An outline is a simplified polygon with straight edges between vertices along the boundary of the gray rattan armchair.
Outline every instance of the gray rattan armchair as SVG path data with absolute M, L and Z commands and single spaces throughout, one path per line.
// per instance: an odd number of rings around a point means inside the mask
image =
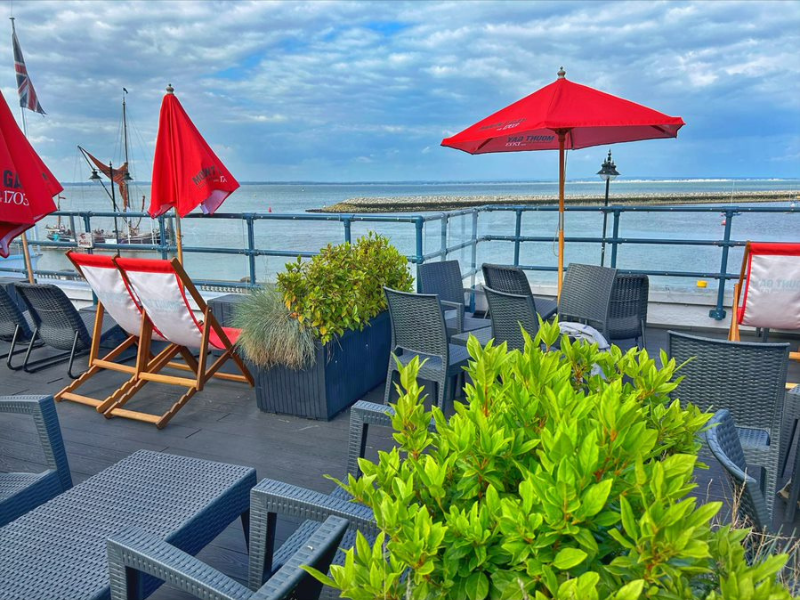
M 34 330 L 23 363 L 23 368 L 26 372 L 33 373 L 68 360 L 68 373 L 71 378 L 77 378 L 72 369 L 75 358 L 87 354 L 91 348 L 93 326 L 95 317 L 94 313 L 79 313 L 60 287 L 47 284 L 15 283 L 16 290 L 27 306 L 34 325 Z M 56 355 L 30 362 L 31 351 L 38 337 L 47 345 L 63 352 Z M 124 337 L 124 332 L 110 319 L 106 319 L 100 343 L 111 338 Z
M 577 321 L 594 327 L 608 339 L 608 329 L 612 294 L 617 271 L 611 268 L 575 263 L 571 263 L 568 267 L 563 283 L 558 309 L 560 321 Z
M 482 269 L 485 286 L 499 292 L 516 295 L 531 295 L 536 312 L 545 320 L 551 318 L 559 309 L 557 302 L 549 299 L 538 297 L 533 297 L 529 282 L 523 270 L 517 267 L 493 264 L 483 264 Z
M 351 548 L 355 543 L 356 531 L 360 531 L 372 543 L 378 532 L 371 509 L 351 501 L 352 497 L 343 489 L 337 485 L 327 494 L 272 480 L 264 479 L 251 491 L 249 588 L 257 590 L 272 570 L 279 568 L 290 554 L 302 544 L 315 523 L 323 520 L 332 515 L 347 519 L 350 526 L 341 543 L 341 548 Z M 358 459 L 364 457 L 369 427 L 374 426 L 390 427 L 393 409 L 388 406 L 358 400 L 350 409 L 350 421 L 347 475 L 360 476 Z M 297 530 L 281 547 L 277 553 L 273 553 L 278 516 L 304 521 Z M 332 590 L 325 588 L 322 594 L 326 598 L 339 598 Z M 336 564 L 344 564 L 344 553 L 338 553 L 332 561 Z
M 452 380 L 461 376 L 469 358 L 467 350 L 464 346 L 450 344 L 440 302 L 436 295 L 407 293 L 384 288 L 387 297 L 391 321 L 392 337 L 392 356 L 390 354 L 384 398 L 385 405 L 389 403 L 398 366 L 395 358 L 402 364 L 407 364 L 416 356 L 425 361 L 419 372 L 419 378 L 435 383 L 437 387 L 437 404 L 440 409 L 444 409 L 445 401 L 455 397 L 456 387 Z
M 503 293 L 488 287 L 484 288 L 487 298 L 492 325 L 492 332 L 496 344 L 507 342 L 509 350 L 524 350 L 523 328 L 532 338 L 538 333 L 539 325 L 532 295 L 518 295 Z
M 139 592 L 130 582 L 135 579 L 128 575 L 133 571 L 139 571 L 164 581 L 173 587 L 205 600 L 274 600 L 295 599 L 311 600 L 318 598 L 323 585 L 299 567 L 306 565 L 326 572 L 348 525 L 347 520 L 330 515 L 322 524 L 317 523 L 304 539 L 303 543 L 270 578 L 267 582 L 252 591 L 208 565 L 153 535 L 136 528 L 128 528 L 108 540 L 109 570 L 112 600 L 131 600 L 138 597 Z
M 646 344 L 645 331 L 647 319 L 649 292 L 649 279 L 647 275 L 641 274 L 627 274 L 617 273 L 614 283 L 611 297 L 607 331 L 607 341 L 630 339 L 635 339 L 643 348 Z
M 40 473 L 0 473 L 0 527 L 1 527 L 73 486 L 57 414 L 52 396 L 16 396 L 12 397 L 0 397 L 0 412 L 30 415 L 33 419 L 43 450 L 48 469 Z
M 691 359 L 678 373 L 685 378 L 671 396 L 685 402 L 691 402 L 704 411 L 728 409 L 735 420 L 740 441 L 748 464 L 765 468 L 766 473 L 766 497 L 774 497 L 778 480 L 780 459 L 787 452 L 784 446 L 789 432 L 782 432 L 782 417 L 789 353 L 789 344 L 745 343 L 700 337 L 669 331 L 669 354 L 679 365 Z
M 477 330 L 491 326 L 488 319 L 478 318 L 465 310 L 463 279 L 458 260 L 448 260 L 420 264 L 417 269 L 418 285 L 418 292 L 425 294 L 434 294 L 438 296 L 441 303 L 445 309 L 445 317 L 448 330 L 457 333 Z
M 724 409 L 717 412 L 709 423 L 710 429 L 705 433 L 706 441 L 711 452 L 724 469 L 731 483 L 738 502 L 740 517 L 744 517 L 748 522 L 745 526 L 751 526 L 760 531 L 770 529 L 771 520 L 763 488 L 748 472 L 748 467 L 733 418 L 728 410 Z
M 25 315 L 17 303 L 11 297 L 3 286 L 0 286 L 0 339 L 10 342 L 10 346 L 6 357 L 5 355 L 7 367 L 13 370 L 18 370 L 22 368 L 21 366 L 12 366 L 12 357 L 26 351 L 26 347 L 16 349 L 17 343 L 31 340 L 32 332 L 31 327 Z

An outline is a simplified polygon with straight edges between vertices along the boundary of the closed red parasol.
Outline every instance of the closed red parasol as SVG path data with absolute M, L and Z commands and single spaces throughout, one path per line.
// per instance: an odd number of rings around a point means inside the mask
M 657 138 L 675 138 L 684 121 L 679 117 L 672 117 L 635 103 L 567 80 L 562 68 L 556 81 L 484 119 L 463 131 L 442 141 L 442 145 L 475 154 L 559 149 L 559 267 L 558 288 L 560 296 L 563 271 L 564 239 L 564 195 L 565 173 L 564 150 Z
M 162 103 L 153 169 L 151 202 L 149 213 L 154 217 L 162 214 L 174 207 L 180 218 L 186 215 L 199 205 L 205 214 L 213 214 L 230 194 L 238 188 L 239 184 L 209 146 L 186 113 L 170 84 Z M 177 235 L 179 258 L 182 262 L 181 237 L 179 229 Z
M 40 219 L 57 209 L 53 199 L 63 189 L 30 144 L 17 124 L 4 98 L 0 92 L 0 172 L 2 176 L 0 183 L 0 256 L 7 257 L 9 253 L 9 245 L 14 238 L 33 226 Z M 32 274 L 28 265 L 29 277 L 32 281 Z

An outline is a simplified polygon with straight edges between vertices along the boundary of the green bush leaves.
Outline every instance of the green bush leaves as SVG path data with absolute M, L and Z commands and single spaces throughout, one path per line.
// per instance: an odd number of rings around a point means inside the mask
M 694 487 L 693 476 L 699 444 L 696 438 L 711 416 L 668 397 L 677 386 L 675 362 L 661 355 L 661 367 L 642 350 L 599 352 L 596 346 L 562 340 L 560 351 L 542 351 L 557 339 L 558 324 L 545 324 L 522 352 L 471 341 L 465 404 L 456 403 L 454 415 L 448 419 L 435 407 L 426 411 L 424 389 L 416 382 L 420 363 L 416 358 L 401 371 L 402 395 L 395 406 L 393 421 L 398 448 L 380 454 L 377 464 L 362 459 L 363 478 L 343 484 L 358 501 L 371 507 L 382 534 L 372 547 L 361 538 L 343 567 L 331 567 L 332 579 L 315 574 L 354 600 L 493 599 L 634 599 L 747 598 L 762 600 L 791 597 L 774 579 L 786 558 L 780 556 L 748 566 L 741 543 L 746 533 L 726 527 L 714 531 L 710 522 L 721 506 L 718 502 L 701 505 L 687 495 Z
M 348 330 L 362 330 L 376 316 L 388 307 L 383 291 L 384 286 L 403 291 L 411 291 L 413 280 L 407 266 L 407 259 L 389 243 L 387 238 L 371 232 L 353 244 L 328 245 L 317 255 L 307 262 L 298 257 L 296 262 L 286 264 L 286 272 L 278 275 L 277 286 L 292 317 L 309 330 L 324 344 Z

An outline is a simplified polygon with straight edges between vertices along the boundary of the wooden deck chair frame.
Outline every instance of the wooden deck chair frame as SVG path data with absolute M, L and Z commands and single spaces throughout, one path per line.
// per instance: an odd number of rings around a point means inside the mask
M 111 256 L 83 254 L 70 251 L 65 254 L 87 282 L 98 299 L 97 309 L 93 332 L 93 338 L 90 350 L 88 368 L 83 374 L 54 396 L 56 401 L 68 400 L 94 407 L 98 412 L 103 413 L 124 393 L 134 386 L 138 388 L 146 382 L 135 379 L 136 367 L 118 361 L 125 351 L 138 344 L 141 327 L 142 311 L 138 300 L 124 280 Z M 131 375 L 131 377 L 109 396 L 103 399 L 99 399 L 76 393 L 77 389 L 103 370 L 110 370 Z M 102 357 L 100 355 L 100 338 L 106 313 L 116 321 L 128 335 L 122 343 Z M 107 269 L 119 277 L 122 284 L 116 291 L 103 289 L 101 282 L 86 269 Z M 156 357 L 150 356 L 151 369 L 169 367 L 188 370 L 188 365 L 163 360 L 169 352 L 162 352 Z M 117 309 L 108 310 L 101 298 L 110 299 L 109 292 L 124 296 L 118 304 L 128 304 Z M 106 285 L 115 283 L 106 281 Z
M 211 377 L 254 385 L 253 377 L 235 349 L 224 328 L 220 325 L 207 304 L 178 260 L 135 259 L 116 257 L 114 261 L 127 285 L 140 300 L 143 310 L 137 359 L 133 377 L 135 382 L 113 400 L 103 413 L 107 417 L 123 417 L 155 424 L 159 428 L 163 428 L 196 392 L 200 392 Z M 147 310 L 148 298 L 137 286 L 130 274 L 138 272 L 165 274 L 174 274 L 186 310 L 201 333 L 199 357 L 195 358 L 190 348 L 172 340 L 163 327 L 156 331 L 154 320 Z M 155 415 L 124 408 L 144 384 L 150 381 L 187 388 L 185 392 L 163 415 Z M 183 357 L 194 377 L 183 377 L 159 373 L 178 353 Z M 150 346 L 155 332 L 171 343 L 166 349 L 153 358 Z M 213 331 L 222 347 L 216 347 L 223 352 L 211 365 L 207 365 L 212 343 L 210 338 Z M 218 370 L 230 359 L 235 362 L 241 374 L 222 373 Z M 202 323 L 197 321 L 186 297 L 187 292 L 203 315 Z
M 100 357 L 100 336 L 106 312 L 105 306 L 102 300 L 98 300 L 89 358 L 89 367 L 83 374 L 54 396 L 56 401 L 67 400 L 95 407 L 99 412 L 103 412 L 114 399 L 121 394 L 134 381 L 132 377 L 108 397 L 102 400 L 75 393 L 76 390 L 99 372 L 106 369 L 129 374 L 133 376 L 136 368 L 116 361 L 122 354 L 137 343 L 138 335 L 130 331 L 132 322 L 126 324 L 125 319 L 120 319 L 122 328 L 129 334 L 124 341 L 104 356 Z M 65 254 L 98 297 L 105 297 L 104 290 L 98 288 L 98 284 L 85 268 L 108 269 L 119 274 L 111 256 L 82 254 L 70 251 Z M 136 307 L 137 315 L 131 315 L 141 322 L 141 310 Z M 135 298 L 130 297 L 131 306 L 137 307 Z M 119 317 L 120 311 L 130 311 L 128 306 L 117 311 Z
M 751 274 L 752 260 L 754 254 L 763 254 L 796 256 L 800 262 L 800 244 L 756 243 L 748 241 L 745 246 L 739 280 L 734 287 L 734 291 L 728 340 L 733 341 L 740 341 L 740 325 L 744 317 Z M 800 351 L 790 353 L 790 360 L 800 361 Z M 794 387 L 798 384 L 790 383 L 787 388 Z M 766 321 L 761 327 L 770 327 Z

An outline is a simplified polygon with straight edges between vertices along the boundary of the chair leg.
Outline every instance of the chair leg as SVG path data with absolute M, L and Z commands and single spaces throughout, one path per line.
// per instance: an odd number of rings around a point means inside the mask
M 38 327 L 34 329 L 31 337 L 21 368 L 27 372 L 28 371 L 27 367 L 30 356 L 33 346 L 38 334 Z
M 246 546 L 249 550 L 250 541 L 249 537 L 250 529 L 250 513 L 249 509 L 241 513 L 241 521 L 243 529 Z
M 392 392 L 394 388 L 394 375 L 396 371 L 390 365 L 387 375 L 384 398 L 384 405 L 388 405 L 390 401 Z M 393 360 L 391 356 L 389 360 Z
M 645 331 L 646 325 L 644 321 L 645 320 L 642 320 L 641 325 L 641 346 L 644 350 L 646 347 L 646 335 Z
M 12 366 L 12 357 L 27 351 L 27 348 L 23 348 L 15 349 L 20 336 L 21 330 L 20 326 L 18 324 L 15 328 L 14 334 L 10 343 L 10 347 L 8 353 L 5 357 L 7 366 L 10 370 L 15 371 L 22 369 L 22 366 Z M 34 345 L 34 349 L 40 347 L 44 344 L 39 343 Z
M 450 392 L 450 378 L 446 374 L 442 381 L 437 381 L 438 401 L 438 406 L 440 410 L 444 411 L 444 402 L 448 399 Z
M 68 370 L 68 374 L 71 379 L 78 379 L 81 374 L 77 375 L 73 374 L 72 369 L 74 363 L 75 357 L 82 353 L 76 353 L 76 351 L 79 339 L 79 335 L 76 331 L 74 338 L 72 347 L 69 359 Z

